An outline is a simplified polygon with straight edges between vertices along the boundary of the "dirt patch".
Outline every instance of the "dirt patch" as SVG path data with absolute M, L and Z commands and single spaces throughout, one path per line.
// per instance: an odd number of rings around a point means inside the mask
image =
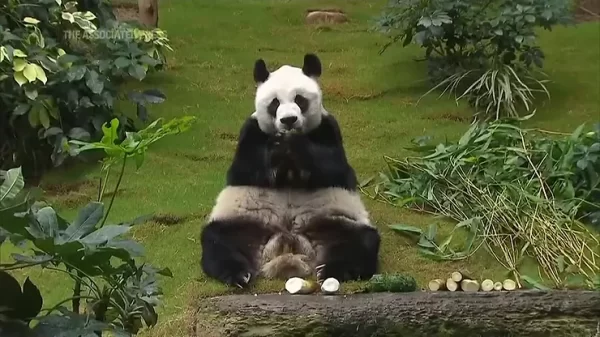
M 52 202 L 53 204 L 58 205 L 64 208 L 71 209 L 75 209 L 96 200 L 91 195 L 83 193 L 68 193 L 70 194 L 55 197 Z
M 442 113 L 444 114 L 433 116 L 426 116 L 425 119 L 430 120 L 444 120 L 456 122 L 469 122 L 471 119 L 471 117 L 463 116 L 455 114 L 449 113 Z
M 97 200 L 98 195 L 99 181 L 91 180 L 81 180 L 83 181 L 59 183 L 46 183 L 39 186 L 52 201 L 52 203 L 69 208 L 76 208 L 87 203 Z M 109 185 L 104 193 L 104 198 L 108 198 L 112 196 L 115 191 L 111 190 L 115 187 L 109 181 Z M 126 192 L 126 188 L 120 188 L 117 193 L 118 195 L 122 195 Z
M 59 196 L 68 194 L 73 192 L 77 193 L 84 189 L 91 189 L 96 187 L 97 183 L 93 181 L 89 180 L 83 180 L 81 181 L 65 183 L 59 183 L 53 184 L 51 183 L 47 184 L 43 184 L 39 187 L 49 195 L 52 196 Z
M 378 98 L 385 95 L 386 91 L 376 91 L 362 88 L 350 85 L 348 80 L 341 78 L 336 79 L 330 79 L 322 83 L 322 88 L 324 92 L 327 92 L 330 97 L 334 97 L 347 101 L 354 100 L 365 101 Z
M 168 214 L 160 214 L 154 215 L 151 219 L 151 221 L 153 221 L 161 225 L 168 225 L 166 226 L 179 224 L 185 222 L 188 218 L 188 216 L 185 216 L 172 214 L 166 213 Z
M 237 135 L 232 133 L 226 132 L 221 132 L 223 133 L 219 133 L 219 138 L 225 140 L 233 141 L 237 141 L 238 137 Z
M 207 215 L 204 213 L 191 213 L 187 215 L 180 215 L 169 213 L 164 213 L 162 214 L 157 214 L 152 216 L 149 220 L 158 224 L 168 226 L 180 224 L 193 220 L 203 218 Z
M 600 0 L 579 0 L 575 6 L 576 7 L 574 13 L 574 18 L 576 22 L 581 22 L 600 21 Z
M 228 158 L 229 157 L 222 154 L 218 154 L 212 153 L 214 154 L 199 155 L 191 154 L 185 153 L 187 154 L 182 154 L 183 157 L 192 161 L 199 162 L 208 162 L 224 160 Z

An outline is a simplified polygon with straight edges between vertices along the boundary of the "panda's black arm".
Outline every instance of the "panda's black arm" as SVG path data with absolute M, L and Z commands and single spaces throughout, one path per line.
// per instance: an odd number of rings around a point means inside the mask
M 337 122 L 333 116 L 329 115 L 323 117 L 322 122 L 318 128 L 305 136 L 300 135 L 291 140 L 292 151 L 296 157 L 296 165 L 310 173 L 307 183 L 309 188 L 340 187 L 355 190 L 357 186 L 357 181 L 355 173 L 352 167 L 348 163 L 343 144 L 340 128 Z
M 268 182 L 267 151 L 268 141 L 268 136 L 260 130 L 257 120 L 253 118 L 248 118 L 241 129 L 237 146 L 233 161 L 227 173 L 227 184 L 230 186 L 266 186 Z
M 342 187 L 351 190 L 356 189 L 357 182 L 354 171 L 347 162 L 343 150 L 339 147 L 331 146 L 310 142 L 308 149 L 308 155 L 311 159 L 306 161 L 308 170 L 310 174 L 308 182 L 310 188 Z

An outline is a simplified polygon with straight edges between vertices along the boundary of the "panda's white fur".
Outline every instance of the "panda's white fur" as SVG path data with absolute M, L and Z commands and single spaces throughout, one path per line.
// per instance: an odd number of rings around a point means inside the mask
M 277 232 L 291 234 L 300 243 L 298 251 L 287 251 L 282 247 L 290 243 L 275 234 L 260 250 L 258 255 L 254 257 L 261 261 L 261 275 L 267 278 L 296 277 L 307 277 L 312 274 L 317 266 L 315 261 L 321 258 L 318 248 L 313 246 L 300 232 L 315 218 L 343 219 L 347 223 L 356 226 L 371 226 L 368 213 L 357 193 L 341 188 L 329 188 L 313 191 L 302 191 L 291 189 L 276 190 L 242 186 L 229 186 L 222 191 L 217 198 L 215 206 L 210 214 L 209 221 L 224 220 L 241 217 L 255 220 L 269 227 L 274 227 Z
M 301 68 L 285 65 L 275 71 L 270 73 L 267 81 L 258 85 L 255 97 L 255 111 L 252 115 L 258 122 L 261 129 L 268 134 L 274 134 L 280 132 L 287 132 L 285 126 L 281 123 L 281 119 L 287 117 L 298 117 L 295 126 L 302 132 L 309 132 L 315 128 L 320 124 L 322 116 L 328 114 L 322 104 L 322 92 L 316 80 L 304 74 Z M 309 101 L 309 108 L 304 114 L 299 107 L 295 102 L 296 95 L 301 95 Z M 271 116 L 268 112 L 268 107 L 274 98 L 278 99 L 280 103 L 275 116 Z
M 360 225 L 370 225 L 369 214 L 362 202 L 359 194 L 340 188 L 329 188 L 313 191 L 300 191 L 292 189 L 265 189 L 257 187 L 235 186 L 228 186 L 220 192 L 208 220 L 221 220 L 233 217 L 242 216 L 253 218 L 264 223 L 280 224 L 286 222 L 290 230 L 298 229 L 306 225 L 310 219 L 318 216 L 337 217 L 342 217 Z
M 354 171 L 346 162 L 338 127 L 335 121 L 323 107 L 321 90 L 317 81 L 321 71 L 319 59 L 306 55 L 304 68 L 299 68 L 285 65 L 273 72 L 268 72 L 261 59 L 255 66 L 255 79 L 258 85 L 255 100 L 255 111 L 242 129 L 235 159 L 228 173 L 228 185 L 219 194 L 208 220 L 209 224 L 203 234 L 203 268 L 209 275 L 226 282 L 242 286 L 258 275 L 268 278 L 308 277 L 319 273 L 327 261 L 336 261 L 344 258 L 344 254 L 358 256 L 357 269 L 354 274 L 364 276 L 373 274 L 379 245 L 379 236 L 370 221 L 368 213 L 356 189 Z M 256 133 L 262 133 L 271 138 L 284 134 L 277 142 L 285 142 L 291 131 L 302 134 L 308 134 L 319 128 L 326 118 L 329 126 L 316 137 L 327 137 L 328 144 L 333 142 L 331 154 L 304 160 L 317 160 L 316 165 L 327 164 L 340 171 L 332 171 L 312 187 L 285 186 L 274 187 L 276 174 L 288 175 L 287 180 L 299 179 L 305 182 L 321 171 L 307 172 L 300 169 L 300 177 L 295 177 L 290 168 L 256 166 L 256 172 L 247 168 L 264 159 L 265 152 L 247 153 L 262 142 L 264 137 Z M 314 238 L 315 224 L 330 226 L 323 229 L 324 238 Z M 344 269 L 327 273 L 342 278 L 350 272 Z M 283 118 L 293 117 L 294 125 L 281 123 Z M 235 225 L 242 237 L 237 237 L 236 232 L 225 228 Z M 345 261 L 347 270 L 354 268 L 353 261 Z M 261 131 L 253 131 L 252 120 L 256 122 Z M 342 247 L 345 251 L 332 250 L 331 245 Z M 336 226 L 340 226 L 340 238 L 336 234 Z M 311 232 L 313 240 L 306 236 L 305 232 Z M 336 186 L 333 181 L 337 179 L 342 182 Z M 336 243 L 328 241 L 332 234 Z M 255 226 L 249 232 L 247 226 Z M 220 228 L 227 232 L 222 235 Z M 258 178 L 262 175 L 266 177 L 262 180 Z M 271 107 L 278 105 L 276 111 Z M 347 242 L 343 235 L 348 235 Z

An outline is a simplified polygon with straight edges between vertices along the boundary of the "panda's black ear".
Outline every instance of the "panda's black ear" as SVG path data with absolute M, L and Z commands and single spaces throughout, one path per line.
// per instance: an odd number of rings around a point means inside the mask
M 259 59 L 255 62 L 253 74 L 255 82 L 260 83 L 261 83 L 265 82 L 268 78 L 270 74 L 263 59 Z
M 322 70 L 321 63 L 318 57 L 314 54 L 306 54 L 304 57 L 304 63 L 302 69 L 303 73 L 308 76 L 311 77 L 317 78 L 321 76 Z

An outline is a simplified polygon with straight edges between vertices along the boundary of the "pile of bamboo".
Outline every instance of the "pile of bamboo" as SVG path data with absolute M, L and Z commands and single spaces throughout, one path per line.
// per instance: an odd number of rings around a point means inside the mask
M 515 280 L 507 279 L 501 282 L 495 282 L 490 279 L 484 279 L 481 283 L 477 280 L 466 275 L 463 272 L 455 271 L 446 280 L 438 279 L 431 280 L 428 285 L 429 291 L 435 291 L 446 290 L 451 292 L 456 291 L 474 292 L 481 291 L 487 292 L 488 291 L 503 291 L 501 290 L 510 291 L 515 290 L 517 287 Z

